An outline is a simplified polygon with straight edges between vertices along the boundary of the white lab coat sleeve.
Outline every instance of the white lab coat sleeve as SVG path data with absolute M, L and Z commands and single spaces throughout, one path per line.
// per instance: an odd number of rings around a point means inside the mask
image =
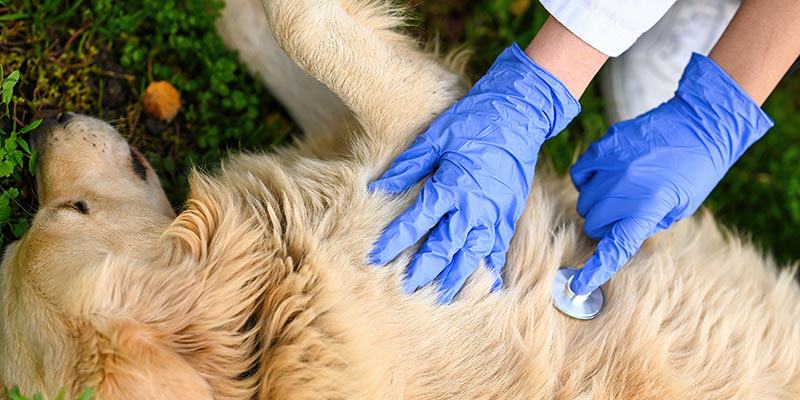
M 650 29 L 667 11 L 676 0 L 539 0 L 545 9 L 559 22 L 589 45 L 609 56 L 616 57 L 631 46 L 641 34 Z

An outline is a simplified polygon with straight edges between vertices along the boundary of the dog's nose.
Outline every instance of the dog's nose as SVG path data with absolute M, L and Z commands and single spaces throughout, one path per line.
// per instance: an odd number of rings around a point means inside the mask
M 41 147 L 41 142 L 48 134 L 55 127 L 61 124 L 61 119 L 65 117 L 62 113 L 58 118 L 47 118 L 43 119 L 39 126 L 31 132 L 29 142 L 32 151 L 36 151 L 37 149 Z
M 74 114 L 70 112 L 63 112 L 59 114 L 57 118 L 57 121 L 62 124 L 66 123 L 69 119 L 71 119 Z
M 53 129 L 57 126 L 66 124 L 75 114 L 68 112 L 62 112 L 53 117 L 44 118 L 39 126 L 31 132 L 30 143 L 32 151 L 36 151 L 37 148 L 41 148 L 42 142 Z

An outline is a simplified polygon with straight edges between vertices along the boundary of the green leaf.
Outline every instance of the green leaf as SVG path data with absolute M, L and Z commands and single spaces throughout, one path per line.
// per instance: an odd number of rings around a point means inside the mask
M 7 160 L 0 163 L 0 178 L 4 178 L 10 176 L 13 172 L 15 168 L 15 164 L 12 162 Z
M 30 14 L 24 13 L 15 13 L 13 14 L 9 14 L 0 16 L 0 21 L 10 21 L 27 18 L 31 15 Z
M 18 144 L 16 140 L 16 137 L 12 137 L 5 140 L 4 147 L 6 150 L 10 152 L 18 147 Z
M 93 389 L 91 388 L 87 388 L 79 397 L 77 400 L 90 400 L 93 394 Z
M 33 395 L 33 400 L 43 400 L 43 395 L 42 397 L 41 393 L 37 393 Z M 18 235 L 17 237 L 19 237 Z
M 8 396 L 10 400 L 28 400 L 28 399 L 20 394 L 19 389 L 16 385 L 12 389 L 7 392 L 7 396 Z
M 30 227 L 29 221 L 25 218 L 20 218 L 12 227 L 12 232 L 15 238 L 21 238 Z M 36 399 L 35 395 L 33 399 Z
M 17 138 L 17 142 L 25 151 L 28 155 L 31 155 L 31 151 L 28 144 L 25 140 L 21 138 Z
M 36 162 L 38 158 L 38 152 L 33 152 L 30 157 L 28 163 L 28 168 L 29 172 L 31 175 L 35 175 L 35 170 Z
M 0 201 L 0 225 L 3 225 L 10 220 L 11 210 L 11 208 L 8 202 L 8 198 L 3 196 L 0 199 L 5 199 L 5 201 Z
M 56 400 L 63 400 L 65 396 L 65 389 L 62 388 L 58 395 L 55 399 Z
M 6 82 L 14 82 L 10 85 L 13 87 L 18 81 L 20 76 L 19 70 L 15 70 L 10 73 L 6 78 Z
M 30 131 L 36 128 L 41 124 L 42 120 L 42 118 L 31 123 L 27 126 L 23 128 L 19 131 L 19 135 Z
M 2 102 L 7 104 L 10 102 L 13 92 L 14 87 L 17 83 L 19 79 L 19 71 L 15 71 L 11 72 L 8 77 L 6 77 L 2 84 L 2 87 L 0 87 L 0 91 L 2 91 Z
M 0 89 L 1 92 L 2 90 L 2 103 L 7 104 L 10 102 L 12 96 L 13 90 L 14 89 L 6 89 L 5 85 L 3 85 L 2 89 Z
M 19 166 L 24 166 L 24 154 L 22 151 L 18 150 L 14 150 L 9 153 L 8 158 L 9 158 Z
M 6 189 L 6 190 L 3 194 L 13 199 L 13 198 L 17 198 L 19 194 L 19 192 L 17 188 L 12 187 L 8 189 Z

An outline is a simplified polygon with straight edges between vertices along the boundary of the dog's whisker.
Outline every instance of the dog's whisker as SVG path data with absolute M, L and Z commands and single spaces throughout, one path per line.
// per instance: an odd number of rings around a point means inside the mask
M 13 203 L 17 205 L 17 207 L 25 213 L 30 217 L 32 218 L 36 215 L 33 214 L 24 207 L 17 199 L 9 197 Z

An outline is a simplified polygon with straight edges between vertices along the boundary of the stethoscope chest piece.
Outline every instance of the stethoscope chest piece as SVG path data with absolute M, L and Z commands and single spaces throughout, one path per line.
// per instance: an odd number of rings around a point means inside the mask
M 573 293 L 569 286 L 572 279 L 578 270 L 574 268 L 562 267 L 557 272 L 551 288 L 551 294 L 555 307 L 565 314 L 573 318 L 584 320 L 593 319 L 602 311 L 605 303 L 605 297 L 601 287 L 586 295 L 577 295 Z

